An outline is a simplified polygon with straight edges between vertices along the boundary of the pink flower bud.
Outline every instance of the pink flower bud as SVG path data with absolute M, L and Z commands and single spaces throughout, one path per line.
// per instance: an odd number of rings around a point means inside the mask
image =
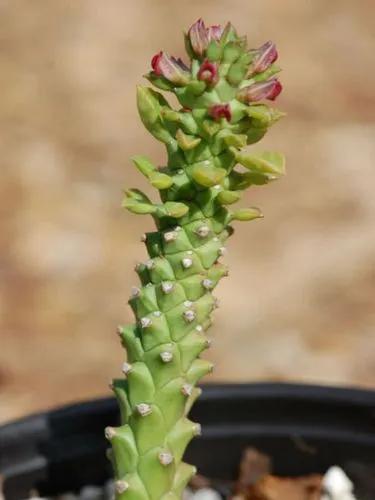
M 229 104 L 216 104 L 212 106 L 211 106 L 208 112 L 211 117 L 215 120 L 218 121 L 219 119 L 224 118 L 228 121 L 232 120 L 231 119 L 231 112 Z
M 205 26 L 204 22 L 200 17 L 191 27 L 188 32 L 188 36 L 189 36 L 192 49 L 197 56 L 202 56 L 208 45 L 208 37 L 207 30 Z
M 187 83 L 189 79 L 190 73 L 189 69 L 183 62 L 180 58 L 171 57 L 163 52 L 161 51 L 152 58 L 151 64 L 153 71 L 157 76 L 161 76 L 165 78 L 169 81 L 177 85 L 183 85 Z
M 218 65 L 215 63 L 205 60 L 201 65 L 197 75 L 198 79 L 208 83 L 206 84 L 215 85 L 218 79 Z
M 223 28 L 219 25 L 213 25 L 207 28 L 207 32 L 208 40 L 209 42 L 213 40 L 214 40 L 219 42 L 223 32 Z
M 264 43 L 260 48 L 255 51 L 255 56 L 252 63 L 251 70 L 252 73 L 260 73 L 266 70 L 270 65 L 276 61 L 278 57 L 278 53 L 275 44 L 271 41 L 267 41 L 269 42 Z
M 203 56 L 209 44 L 212 40 L 219 41 L 222 35 L 223 31 L 222 27 L 218 25 L 214 25 L 206 28 L 203 20 L 200 19 L 194 23 L 188 31 L 188 35 L 193 52 L 199 57 Z
M 281 83 L 275 78 L 269 80 L 265 82 L 256 83 L 252 85 L 242 88 L 237 94 L 237 98 L 241 101 L 247 103 L 255 102 L 260 101 L 266 99 L 271 100 L 275 100 L 277 96 L 281 93 L 282 89 Z

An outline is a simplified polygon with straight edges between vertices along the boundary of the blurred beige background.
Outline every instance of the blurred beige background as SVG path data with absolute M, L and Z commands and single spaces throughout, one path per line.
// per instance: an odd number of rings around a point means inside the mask
M 115 333 L 116 324 L 132 320 L 126 302 L 131 285 L 136 283 L 134 262 L 145 255 L 138 236 L 152 226 L 150 219 L 133 216 L 120 210 L 122 187 L 137 186 L 148 188 L 129 162 L 129 155 L 145 153 L 162 165 L 163 149 L 142 128 L 136 112 L 134 90 L 154 53 L 163 48 L 179 56 L 184 53 L 181 32 L 201 15 L 210 24 L 231 20 L 255 47 L 270 38 L 276 41 L 280 52 L 285 90 L 277 104 L 289 117 L 271 131 L 261 147 L 283 150 L 288 158 L 288 177 L 272 185 L 249 192 L 246 202 L 264 209 L 264 221 L 241 225 L 229 245 L 230 278 L 222 283 L 217 295 L 223 300 L 212 332 L 214 343 L 209 355 L 217 365 L 212 380 L 288 380 L 373 387 L 375 383 L 375 68 L 374 0 L 194 0 L 185 2 L 173 0 L 60 0 L 56 1 L 0 0 L 0 146 L 1 152 L 0 421 L 66 402 L 108 394 L 107 382 L 119 373 L 123 357 Z

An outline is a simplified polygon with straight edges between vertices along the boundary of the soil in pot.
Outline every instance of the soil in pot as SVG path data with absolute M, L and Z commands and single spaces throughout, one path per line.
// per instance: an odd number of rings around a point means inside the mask
M 238 469 L 238 476 L 235 481 L 222 481 L 218 479 L 212 479 L 199 475 L 195 476 L 185 491 L 183 500 L 220 500 L 224 499 L 237 500 L 375 500 L 375 470 L 361 466 L 362 473 L 359 477 L 355 486 L 340 467 L 331 467 L 325 475 L 316 474 L 294 477 L 283 477 L 272 474 L 272 458 L 251 447 L 244 450 Z M 37 492 L 31 495 L 31 499 L 38 500 L 112 500 L 114 496 L 113 481 L 108 481 L 103 487 L 87 486 L 81 489 L 80 493 L 67 493 L 47 499 L 38 497 Z

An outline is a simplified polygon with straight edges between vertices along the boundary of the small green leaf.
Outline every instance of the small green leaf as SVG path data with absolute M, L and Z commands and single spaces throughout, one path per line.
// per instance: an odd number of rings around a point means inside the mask
M 190 58 L 190 59 L 194 59 L 195 55 L 195 54 L 191 46 L 190 38 L 188 33 L 184 33 L 184 41 L 185 49 Z
M 249 65 L 253 58 L 253 56 L 248 52 L 244 52 L 240 57 L 238 61 L 247 66 Z
M 217 133 L 220 129 L 220 123 L 208 119 L 203 121 L 202 126 L 203 130 L 210 136 L 212 136 Z
M 244 208 L 236 211 L 231 214 L 230 219 L 233 220 L 244 221 L 248 221 L 263 217 L 263 215 L 258 208 Z
M 156 171 L 156 168 L 154 164 L 146 157 L 139 155 L 135 156 L 134 155 L 131 159 L 135 165 L 138 170 L 144 175 L 148 178 L 152 173 Z
M 230 42 L 238 39 L 238 36 L 235 29 L 232 24 L 228 22 L 225 27 L 221 37 L 220 39 L 220 43 L 223 47 L 224 46 Z
M 228 82 L 233 85 L 238 85 L 245 77 L 248 70 L 248 66 L 244 64 L 239 61 L 231 65 L 228 72 L 227 77 Z
M 149 73 L 144 76 L 153 84 L 153 85 L 162 90 L 168 91 L 172 91 L 175 85 L 164 78 L 157 75 L 153 73 Z
M 206 88 L 206 84 L 202 81 L 196 80 L 191 80 L 186 87 L 186 92 L 191 94 L 195 96 L 199 96 L 200 95 L 204 92 Z
M 240 45 L 236 42 L 229 42 L 224 48 L 223 54 L 223 58 L 224 62 L 231 63 L 235 62 L 240 56 L 242 52 L 242 49 Z
M 177 133 L 176 134 L 176 139 L 179 146 L 182 150 L 187 151 L 195 148 L 201 142 L 201 138 L 185 134 L 181 129 L 178 129 Z
M 154 206 L 149 204 L 137 202 L 133 200 L 129 199 L 125 199 L 122 204 L 123 207 L 127 209 L 131 212 L 137 214 L 149 214 L 154 213 L 157 211 L 157 207 Z
M 234 191 L 226 190 L 222 190 L 217 196 L 217 200 L 220 204 L 224 205 L 228 205 L 232 204 L 236 202 L 241 198 L 240 194 Z
M 246 111 L 249 117 L 253 119 L 256 123 L 256 126 L 263 127 L 267 127 L 273 124 L 286 115 L 286 113 L 276 109 L 263 104 L 254 104 L 247 107 Z
M 158 189 L 165 189 L 170 187 L 174 183 L 171 177 L 165 174 L 158 172 L 154 164 L 147 158 L 143 156 L 135 156 L 131 159 L 139 171 L 147 177 L 152 185 L 153 186 Z M 145 198 L 144 194 L 141 200 L 139 192 L 135 198 L 143 202 Z M 130 197 L 134 198 L 134 194 Z
M 267 131 L 267 127 L 262 128 L 256 127 L 252 127 L 248 130 L 247 135 L 247 144 L 253 144 L 257 142 L 263 138 Z
M 191 112 L 186 111 L 180 113 L 180 122 L 182 127 L 185 132 L 194 135 L 199 135 L 199 128 L 197 122 L 195 118 Z
M 149 179 L 153 187 L 154 187 L 161 190 L 169 188 L 173 183 L 173 179 L 169 176 L 166 174 L 155 172 L 157 173 L 152 173 L 149 177 Z
M 272 180 L 270 174 L 263 174 L 256 172 L 238 172 L 233 169 L 228 178 L 229 180 L 229 187 L 233 190 L 244 190 L 252 185 L 262 185 L 266 184 Z
M 166 121 L 175 122 L 179 122 L 181 118 L 181 117 L 180 113 L 174 110 L 167 107 L 161 109 L 161 115 Z
M 177 202 L 167 202 L 161 207 L 164 211 L 165 215 L 172 217 L 177 218 L 183 217 L 189 211 L 189 207 L 183 203 Z
M 252 80 L 256 82 L 266 81 L 268 80 L 274 75 L 280 72 L 281 68 L 275 65 L 271 65 L 268 69 L 252 77 Z
M 151 203 L 150 199 L 147 196 L 147 195 L 140 190 L 135 188 L 132 188 L 125 191 L 125 194 L 127 198 L 140 202 L 147 203 Z
M 250 170 L 255 171 L 262 173 L 267 173 L 272 174 L 278 176 L 285 174 L 285 158 L 283 154 L 276 152 L 263 152 L 259 153 L 247 154 L 237 153 L 235 156 L 237 161 L 242 165 Z
M 160 109 L 160 105 L 158 100 L 155 95 L 155 93 L 152 89 L 142 86 L 137 86 L 137 100 L 138 110 L 143 123 L 145 124 L 146 128 L 148 128 L 154 124 L 158 120 Z
M 168 106 L 168 104 L 164 97 L 159 93 L 150 88 L 139 86 L 137 88 L 137 103 L 139 114 L 144 125 L 149 132 L 156 138 L 162 142 L 169 144 L 174 141 L 174 140 L 170 133 L 161 121 L 161 106 Z
M 206 53 L 207 58 L 211 61 L 219 61 L 221 57 L 222 53 L 222 47 L 214 40 L 212 40 L 209 44 L 207 48 Z
M 234 146 L 232 147 L 240 148 L 246 146 L 247 142 L 247 136 L 244 134 L 237 134 L 227 133 L 229 134 L 225 135 L 223 139 L 225 143 L 229 146 Z
M 192 174 L 194 181 L 203 186 L 207 187 L 211 187 L 219 183 L 223 180 L 226 175 L 226 170 L 207 165 L 198 165 L 194 167 Z

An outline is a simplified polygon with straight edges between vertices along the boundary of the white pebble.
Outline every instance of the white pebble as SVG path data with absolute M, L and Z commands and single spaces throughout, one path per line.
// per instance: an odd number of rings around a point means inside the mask
M 48 498 L 44 497 L 35 496 L 33 493 L 32 496 L 29 497 L 29 500 L 48 500 Z M 69 500 L 78 498 L 76 496 L 72 494 L 68 494 L 69 496 Z M 0 500 L 5 500 L 5 499 L 1 494 L 1 490 L 0 492 Z
M 194 500 L 221 500 L 221 497 L 218 492 L 210 488 L 204 488 L 199 490 L 198 490 L 192 495 L 191 499 Z
M 193 498 L 194 493 L 193 492 L 190 488 L 185 488 L 182 495 L 182 500 L 192 500 Z
M 115 490 L 114 481 L 112 480 L 110 480 L 105 484 L 104 489 L 104 499 L 107 500 L 113 500 L 115 496 Z
M 341 468 L 337 466 L 332 466 L 327 471 L 323 478 L 322 484 L 324 493 L 321 500 L 356 500 L 356 497 L 352 494 L 354 486 L 352 482 Z
M 81 490 L 80 495 L 80 500 L 102 500 L 103 496 L 103 492 L 102 488 L 97 487 L 93 486 L 86 486 Z

